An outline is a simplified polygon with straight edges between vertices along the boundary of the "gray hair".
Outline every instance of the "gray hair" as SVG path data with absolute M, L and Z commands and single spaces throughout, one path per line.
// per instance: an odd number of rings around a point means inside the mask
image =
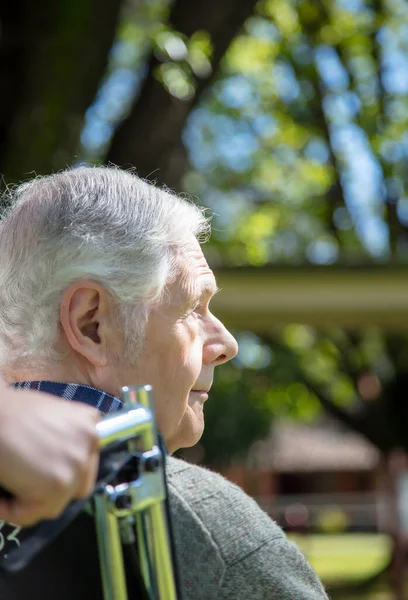
M 92 279 L 104 286 L 113 298 L 125 332 L 134 346 L 142 337 L 150 306 L 162 297 L 167 282 L 176 275 L 176 253 L 193 234 L 200 242 L 208 235 L 210 227 L 205 211 L 186 199 L 141 180 L 137 176 L 114 167 L 81 167 L 45 177 L 40 177 L 9 191 L 8 205 L 0 225 L 0 364 L 6 366 L 20 359 L 58 359 L 54 349 L 59 331 L 59 308 L 64 292 L 71 283 L 83 279 Z

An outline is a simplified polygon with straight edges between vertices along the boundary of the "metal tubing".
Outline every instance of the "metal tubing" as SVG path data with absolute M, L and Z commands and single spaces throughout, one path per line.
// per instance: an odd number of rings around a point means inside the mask
M 118 520 L 114 513 L 112 512 L 109 504 L 110 500 L 107 493 L 103 492 L 94 496 L 94 502 L 95 510 L 94 512 L 100 560 L 102 582 L 104 593 L 104 600 L 128 600 L 126 581 Z
M 160 600 L 177 600 L 174 578 L 173 568 L 166 524 L 165 516 L 162 503 L 151 506 L 147 511 L 149 515 L 153 540 L 153 549 L 152 554 L 153 572 L 155 573 L 158 591 L 158 596 Z
M 98 432 L 100 437 L 100 446 L 103 448 L 116 441 L 126 441 L 131 439 L 138 435 L 143 437 L 147 435 L 152 426 L 152 412 L 147 408 L 139 405 L 131 410 L 123 410 L 119 411 L 113 415 L 103 418 L 96 426 Z
M 153 505 L 145 511 L 148 518 L 150 527 L 149 562 L 152 565 L 158 591 L 158 596 L 160 600 L 177 600 L 176 593 L 171 555 L 165 516 L 162 502 Z M 142 405 L 154 414 L 152 388 L 149 384 L 144 386 L 127 386 L 121 388 L 121 396 L 126 406 L 138 405 Z M 157 433 L 155 426 L 146 431 L 142 438 L 147 447 L 152 447 L 156 443 Z
M 142 386 L 123 386 L 121 389 L 121 397 L 124 403 L 124 406 L 129 408 L 135 405 L 142 406 L 153 415 L 151 429 L 144 434 L 143 438 L 146 449 L 151 448 L 156 444 L 157 434 L 154 417 L 154 413 L 152 393 L 152 386 L 148 385 Z
M 162 600 L 177 600 L 172 561 L 162 494 L 159 486 L 145 489 L 151 495 L 153 503 L 149 508 L 142 508 L 147 498 L 142 495 L 129 507 L 136 520 L 140 565 L 142 575 L 148 592 Z M 151 393 L 151 386 L 129 386 L 121 388 L 121 396 L 123 403 L 123 410 L 100 421 L 97 426 L 100 438 L 100 444 L 103 448 L 116 441 L 128 442 L 129 451 L 131 451 L 137 437 L 142 443 L 143 450 L 148 456 L 156 446 L 157 438 Z M 95 495 L 95 516 L 105 600 L 128 600 L 120 533 L 120 519 L 129 518 L 124 515 L 120 517 L 120 510 L 114 506 L 114 500 L 121 486 L 114 488 L 107 486 L 104 493 Z M 140 486 L 146 486 L 151 475 L 146 473 L 140 482 Z
M 147 591 L 150 597 L 154 598 L 156 594 L 153 569 L 150 553 L 150 546 L 151 540 L 146 527 L 146 516 L 144 512 L 140 512 L 135 515 L 135 519 L 137 530 L 137 536 L 138 552 L 140 564 L 140 571 Z

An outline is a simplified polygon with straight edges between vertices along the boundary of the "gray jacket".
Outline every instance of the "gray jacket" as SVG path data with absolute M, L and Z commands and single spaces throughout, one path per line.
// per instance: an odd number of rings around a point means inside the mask
M 167 467 L 170 503 L 174 523 L 175 541 L 184 595 L 182 600 L 327 600 L 327 596 L 317 576 L 296 546 L 288 540 L 283 532 L 256 503 L 239 488 L 218 474 L 170 456 L 167 460 Z

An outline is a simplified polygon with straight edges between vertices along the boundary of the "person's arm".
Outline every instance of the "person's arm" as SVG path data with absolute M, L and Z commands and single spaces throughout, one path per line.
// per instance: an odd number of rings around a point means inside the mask
M 71 500 L 86 497 L 91 494 L 95 481 L 99 459 L 99 439 L 97 434 L 96 425 L 100 417 L 99 411 L 83 404 L 70 402 L 39 392 L 13 390 L 0 379 L 0 485 L 14 495 L 12 499 L 0 499 L 0 519 L 21 526 L 31 525 L 40 520 L 54 518 L 60 514 Z

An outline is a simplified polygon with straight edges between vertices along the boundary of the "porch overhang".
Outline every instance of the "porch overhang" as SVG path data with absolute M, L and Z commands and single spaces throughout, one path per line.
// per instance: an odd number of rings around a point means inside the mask
M 215 269 L 218 284 L 222 291 L 213 298 L 212 309 L 216 316 L 224 322 L 227 327 L 236 330 L 251 330 L 255 332 L 264 332 L 289 323 L 305 323 L 315 326 L 326 326 L 332 324 L 348 328 L 353 328 L 370 325 L 377 325 L 390 330 L 408 330 L 408 267 L 400 266 L 339 267 L 335 266 L 323 267 L 236 267 Z

